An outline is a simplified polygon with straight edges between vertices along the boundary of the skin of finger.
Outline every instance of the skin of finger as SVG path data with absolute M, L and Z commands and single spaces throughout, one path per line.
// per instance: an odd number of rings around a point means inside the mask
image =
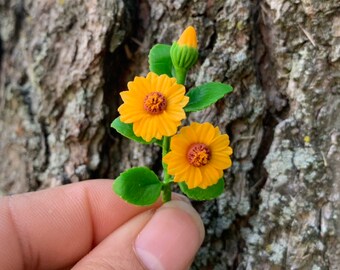
M 194 257 L 203 241 L 205 233 L 203 223 L 197 212 L 188 204 L 182 201 L 171 201 L 158 208 L 152 218 L 143 229 L 138 236 L 135 242 L 135 251 L 138 257 L 149 270 L 184 270 L 189 268 Z
M 160 201 L 151 207 L 138 207 L 126 203 L 112 192 L 112 180 L 92 180 L 38 192 L 11 196 L 0 199 L 0 245 L 7 245 L 0 249 L 0 269 L 58 269 L 75 263 L 112 232 L 130 219 L 143 212 L 160 206 Z
M 113 232 L 87 255 L 72 268 L 74 270 L 88 270 L 93 269 L 110 270 L 108 269 L 121 270 L 130 269 L 137 270 L 141 270 L 145 269 L 139 261 L 136 256 L 133 249 L 133 244 L 138 234 L 146 224 L 152 217 L 154 213 L 154 210 L 148 210 L 150 211 L 144 212 L 133 218 Z
M 194 257 L 204 238 L 204 229 L 203 224 L 197 212 L 186 202 L 172 201 L 155 210 L 151 210 L 142 213 L 127 222 L 116 230 L 111 234 L 78 263 L 75 265 L 74 270 L 87 269 L 96 269 L 107 270 L 111 269 L 120 270 L 131 269 L 136 270 L 149 269 L 148 267 L 144 267 L 142 258 L 137 256 L 136 247 L 136 241 L 143 241 L 142 246 L 148 246 L 148 250 L 152 251 L 153 255 L 158 257 L 159 261 L 152 264 L 150 269 L 155 270 L 185 270 L 189 268 Z

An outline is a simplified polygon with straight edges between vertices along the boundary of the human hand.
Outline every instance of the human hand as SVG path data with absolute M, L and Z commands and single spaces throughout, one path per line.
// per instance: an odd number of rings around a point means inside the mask
M 71 269 L 129 269 L 136 270 L 140 269 L 165 270 L 172 269 L 176 270 L 187 269 L 191 263 L 204 238 L 204 230 L 202 222 L 196 211 L 178 195 L 173 194 L 173 200 L 163 205 L 159 202 L 149 207 L 138 207 L 126 203 L 111 191 L 112 182 L 107 180 L 92 180 L 41 191 L 0 198 L 0 269 Z

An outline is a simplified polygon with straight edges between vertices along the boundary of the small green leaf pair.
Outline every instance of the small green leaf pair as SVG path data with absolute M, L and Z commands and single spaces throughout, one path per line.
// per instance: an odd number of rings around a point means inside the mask
M 113 188 L 116 194 L 126 201 L 132 204 L 143 206 L 151 205 L 155 203 L 160 196 L 164 184 L 159 179 L 155 173 L 147 167 L 137 167 L 128 170 L 123 173 L 114 181 Z M 192 189 L 188 189 L 187 185 L 184 182 L 179 184 L 180 187 L 183 193 L 193 200 L 208 200 L 213 199 L 221 195 L 224 189 L 224 182 L 221 178 L 218 183 L 206 189 L 196 188 Z

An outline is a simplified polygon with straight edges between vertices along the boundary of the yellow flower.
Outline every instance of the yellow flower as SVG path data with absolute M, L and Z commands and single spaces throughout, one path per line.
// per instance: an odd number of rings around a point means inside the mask
M 181 120 L 185 119 L 186 117 L 183 107 L 189 102 L 189 98 L 185 94 L 185 88 L 182 84 L 177 84 L 176 79 L 163 75 L 159 76 L 151 71 L 146 77 L 135 77 L 134 81 L 128 83 L 128 91 L 123 91 L 120 94 L 124 102 L 118 109 L 120 116 L 120 120 L 125 123 L 133 123 L 133 130 L 136 136 L 142 137 L 145 141 L 150 142 L 153 138 L 160 139 L 164 136 L 172 136 L 177 132 L 177 128 L 181 125 Z
M 227 134 L 221 135 L 219 128 L 209 123 L 192 123 L 190 126 L 181 128 L 180 133 L 172 137 L 170 145 L 170 152 L 164 156 L 163 160 L 168 166 L 168 173 L 174 176 L 174 182 L 185 182 L 189 189 L 198 187 L 204 189 L 212 185 L 216 184 L 223 175 L 223 170 L 229 168 L 232 163 L 230 157 L 232 153 L 232 149 L 229 145 L 229 138 Z
M 196 30 L 191 26 L 190 26 L 185 29 L 177 42 L 177 44 L 181 46 L 185 46 L 185 45 L 190 47 L 197 48 L 197 39 Z

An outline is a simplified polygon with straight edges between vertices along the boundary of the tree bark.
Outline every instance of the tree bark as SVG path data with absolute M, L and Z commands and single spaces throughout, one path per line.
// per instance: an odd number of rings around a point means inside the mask
M 161 155 L 159 147 L 138 145 L 123 138 L 110 128 L 110 123 L 117 115 L 117 108 L 120 103 L 119 93 L 135 75 L 146 74 L 148 70 L 147 53 L 155 43 L 172 43 L 186 26 L 194 25 L 198 32 L 200 52 L 199 62 L 190 73 L 187 80 L 188 87 L 211 81 L 225 82 L 234 86 L 234 92 L 211 108 L 190 115 L 189 121 L 212 122 L 230 135 L 233 149 L 233 167 L 225 173 L 226 187 L 224 194 L 214 201 L 193 204 L 201 214 L 206 227 L 206 238 L 191 269 L 338 269 L 340 263 L 339 244 L 340 226 L 340 154 L 338 148 L 340 141 L 340 75 L 340 25 L 338 1 L 303 0 L 299 1 L 269 0 L 208 0 L 124 0 L 82 0 L 66 1 L 0 0 L 0 156 L 0 194 L 10 194 L 36 190 L 93 178 L 113 178 L 128 167 L 146 165 L 158 171 Z

